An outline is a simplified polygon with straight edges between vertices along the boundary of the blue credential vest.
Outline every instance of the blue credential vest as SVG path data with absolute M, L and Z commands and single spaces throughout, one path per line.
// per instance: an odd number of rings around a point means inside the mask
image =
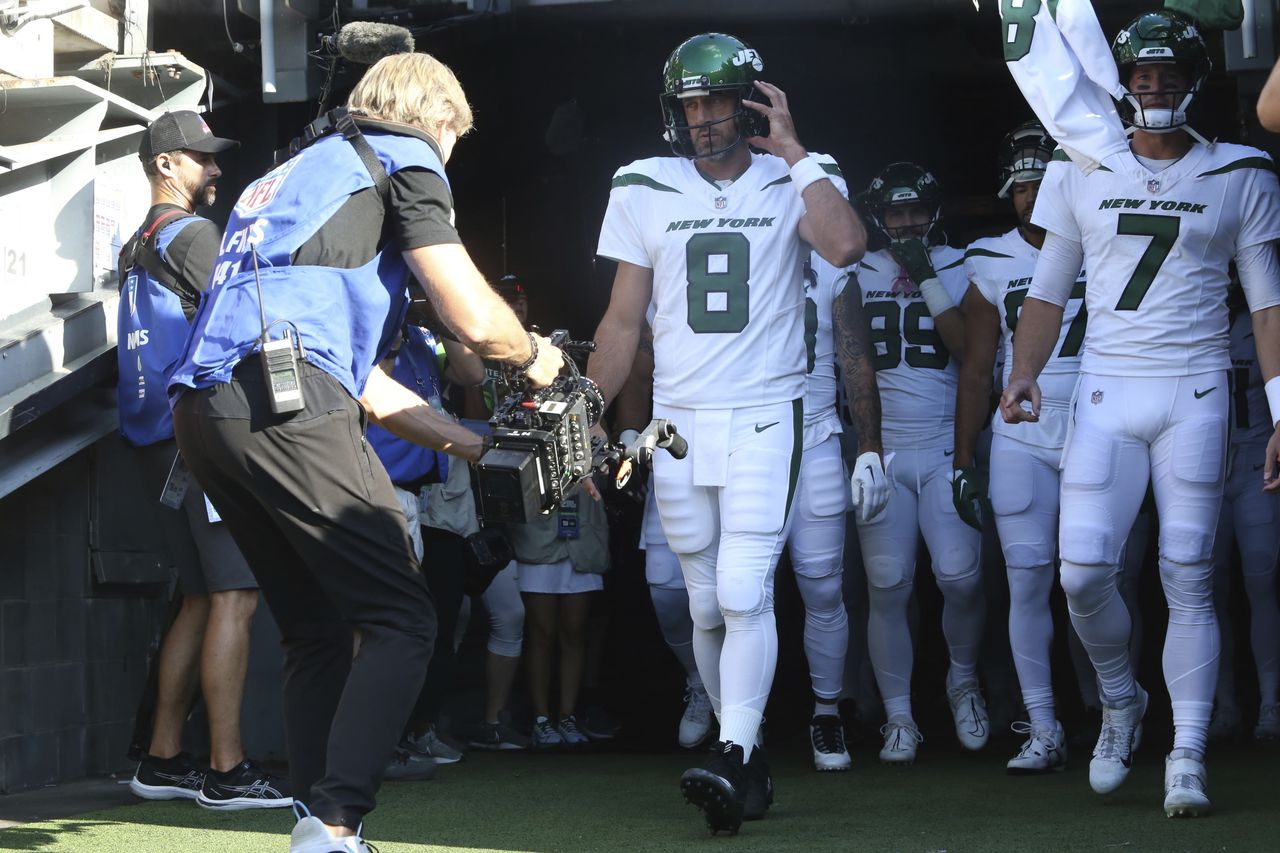
M 174 437 L 170 407 L 166 391 L 171 374 L 183 353 L 190 327 L 178 296 L 144 269 L 142 263 L 136 263 L 127 272 L 121 290 L 121 301 L 117 316 L 118 347 L 117 354 L 119 373 L 117 393 L 121 435 L 132 445 L 142 447 Z M 174 238 L 186 227 L 194 223 L 198 217 L 187 215 L 163 226 L 155 237 L 154 247 L 161 259 Z
M 256 245 L 266 321 L 288 320 L 299 330 L 306 360 L 335 377 L 354 398 L 360 397 L 371 369 L 389 352 L 398 335 L 407 309 L 408 268 L 395 241 L 389 242 L 366 265 L 352 269 L 292 265 L 291 255 L 319 230 L 355 192 L 375 185 L 352 145 L 336 132 L 324 137 L 246 187 L 229 220 L 210 285 L 198 309 L 185 353 L 170 382 L 171 397 L 188 388 L 204 388 L 229 381 L 235 365 L 256 349 L 261 327 L 251 247 Z M 448 183 L 441 161 L 430 144 L 418 137 L 368 130 L 363 134 L 389 175 L 407 167 L 426 167 Z M 280 324 L 271 331 L 274 339 L 284 335 Z
M 367 430 L 367 439 L 387 471 L 393 483 L 403 485 L 416 483 L 435 471 L 439 481 L 443 482 L 448 476 L 448 456 L 397 436 L 372 423 Z M 404 339 L 395 359 L 391 376 L 426 401 L 438 400 L 442 392 L 434 338 L 423 328 L 406 324 Z

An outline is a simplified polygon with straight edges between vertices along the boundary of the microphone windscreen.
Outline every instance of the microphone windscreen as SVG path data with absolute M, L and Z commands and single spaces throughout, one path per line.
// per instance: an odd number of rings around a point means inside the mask
M 411 31 L 398 25 L 369 22 L 353 22 L 342 26 L 337 35 L 337 48 L 340 55 L 351 62 L 370 65 L 389 55 L 414 52 L 414 41 Z

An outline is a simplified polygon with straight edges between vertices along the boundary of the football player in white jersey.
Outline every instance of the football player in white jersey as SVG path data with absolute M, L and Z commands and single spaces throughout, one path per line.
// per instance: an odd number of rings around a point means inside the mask
M 1041 773 L 1065 768 L 1066 746 L 1062 727 L 1056 716 L 1049 662 L 1053 625 L 1048 599 L 1054 581 L 1058 514 L 1059 466 L 1085 331 L 1083 270 L 1076 281 L 1064 315 L 1057 348 L 1042 374 L 1042 417 L 1035 427 L 1013 427 L 998 419 L 992 424 L 990 503 L 986 504 L 987 485 L 975 462 L 978 439 L 990 413 L 992 370 L 999 345 L 1011 353 L 1014 332 L 1045 234 L 1031 219 L 1038 190 L 1056 146 L 1038 121 L 1028 121 L 1013 129 L 1001 143 L 998 195 L 1011 200 L 1018 226 L 1001 236 L 977 239 L 965 252 L 965 273 L 970 285 L 963 302 L 966 330 L 965 360 L 961 363 L 956 409 L 953 497 L 959 515 L 977 530 L 981 528 L 980 507 L 992 508 L 1005 562 L 1009 591 L 1009 642 L 1030 723 L 1014 723 L 1014 730 L 1028 737 L 1007 767 L 1010 773 Z M 1005 359 L 1001 380 L 1007 379 L 1012 359 Z
M 684 748 L 693 748 L 703 743 L 709 735 L 712 713 L 710 700 L 698 671 L 693 651 L 693 624 L 689 607 L 689 599 L 678 559 L 671 550 L 663 533 L 653 488 L 646 482 L 645 502 L 637 547 L 645 552 L 645 575 L 659 628 L 664 640 L 686 674 L 685 707 L 678 728 L 677 743 Z M 647 321 L 642 331 L 629 377 L 614 399 L 613 422 L 619 433 L 618 441 L 625 446 L 631 444 L 650 420 L 652 406 L 653 336 Z
M 966 291 L 962 251 L 936 242 L 942 192 L 930 171 L 911 163 L 892 163 L 873 179 L 866 195 L 868 213 L 889 240 L 889 248 L 866 255 L 856 273 L 874 349 L 872 360 L 881 396 L 883 445 L 894 459 L 890 479 L 896 490 L 885 511 L 874 520 L 859 519 L 858 530 L 869 590 L 868 646 L 887 716 L 882 762 L 912 764 L 921 738 L 912 713 L 910 687 L 915 655 L 907 619 L 915 572 L 918 538 L 923 534 L 931 556 L 933 572 L 944 600 L 942 622 L 950 656 L 947 690 L 960 742 L 969 750 L 981 749 L 988 739 L 988 714 L 977 682 L 977 660 L 982 639 L 984 602 L 980 565 L 980 533 L 961 521 L 952 502 L 954 407 L 959 360 L 963 357 L 964 319 L 958 307 Z
M 802 446 L 805 353 L 802 267 L 811 247 L 838 267 L 855 262 L 865 249 L 865 230 L 845 198 L 843 180 L 832 158 L 809 154 L 798 140 L 783 92 L 758 78 L 764 66 L 758 53 L 732 36 L 705 33 L 681 43 L 666 62 L 661 102 L 669 141 L 678 156 L 637 160 L 615 173 L 597 254 L 618 262 L 609 306 L 597 330 L 588 372 L 608 402 L 628 375 L 648 306 L 654 306 L 654 416 L 672 419 L 691 447 L 684 461 L 661 454 L 654 462 L 653 481 L 664 534 L 680 561 L 688 591 L 698 669 L 720 722 L 721 737 L 705 767 L 690 769 L 680 779 L 684 795 L 704 812 L 711 830 L 736 830 L 744 816 L 762 817 L 771 797 L 771 782 L 756 738 L 776 665 L 777 637 L 772 608 L 773 573 L 787 534 Z M 858 387 L 852 397 L 864 451 L 854 480 L 868 506 L 887 501 L 889 492 L 880 459 L 879 424 L 873 420 L 874 376 L 868 365 L 865 323 L 852 305 L 845 310 L 863 358 L 845 367 L 845 379 Z
M 1232 576 L 1232 544 L 1238 548 L 1244 585 L 1250 609 L 1250 641 L 1258 677 L 1260 708 L 1254 737 L 1259 740 L 1280 739 L 1280 609 L 1276 595 L 1277 552 L 1280 548 L 1280 498 L 1273 494 L 1257 495 L 1257 478 L 1262 469 L 1266 442 L 1272 433 L 1252 325 L 1239 287 L 1231 288 L 1232 323 L 1230 328 L 1229 417 L 1231 430 L 1226 485 L 1214 551 L 1214 602 L 1223 639 L 1213 719 L 1209 731 L 1211 737 L 1230 738 L 1241 722 L 1235 695 L 1233 627 L 1228 617 Z
M 1130 146 L 1087 175 L 1067 162 L 1051 162 L 1037 199 L 1033 221 L 1048 232 L 1018 326 L 1013 367 L 1000 407 L 1007 422 L 1036 421 L 1044 412 L 1036 378 L 1056 350 L 1063 316 L 1082 265 L 1088 270 L 1088 323 L 1073 424 L 1064 455 L 1059 539 L 1061 578 L 1074 625 L 1094 664 L 1104 705 L 1102 730 L 1090 766 L 1090 784 L 1099 794 L 1113 791 L 1127 777 L 1148 697 L 1136 682 L 1128 653 L 1131 620 L 1115 585 L 1125 538 L 1151 480 L 1159 519 L 1159 570 L 1170 613 L 1163 660 L 1175 726 L 1174 748 L 1166 760 L 1164 809 L 1168 816 L 1202 815 L 1211 809 L 1205 786 L 1204 756 L 1218 660 L 1219 635 L 1212 603 L 1212 551 L 1222 497 L 1227 446 L 1228 380 L 1228 265 L 1234 258 L 1252 316 L 1263 378 L 1274 383 L 1269 414 L 1274 424 L 1280 410 L 1280 272 L 1273 241 L 1280 237 L 1280 201 L 1272 160 L 1257 149 L 1236 145 L 1198 143 L 1187 128 L 1187 109 L 1210 69 L 1207 50 L 1190 19 L 1164 10 L 1143 15 L 1121 30 L 1111 46 L 1127 93 L 1119 108 L 1133 130 Z M 1272 432 L 1263 468 L 1267 488 L 1280 488 L 1275 462 L 1280 432 Z
M 788 542 L 795 579 L 805 607 L 804 644 L 816 706 L 810 724 L 810 742 L 817 771 L 843 771 L 851 768 L 843 726 L 836 706 L 842 692 L 850 625 L 843 598 L 845 526 L 849 494 L 840 444 L 841 422 L 837 408 L 836 342 L 833 327 L 833 306 L 842 297 L 848 277 L 844 270 L 827 263 L 815 251 L 804 265 L 804 334 L 807 353 L 803 451 L 793 519 Z

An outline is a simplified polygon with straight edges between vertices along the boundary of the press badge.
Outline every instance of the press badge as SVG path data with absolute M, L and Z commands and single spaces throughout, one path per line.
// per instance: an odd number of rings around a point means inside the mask
M 191 476 L 179 452 L 175 457 L 159 500 L 161 504 L 172 509 L 180 509 L 190 484 Z
M 578 497 L 564 499 L 558 514 L 558 537 L 562 539 L 578 539 L 580 534 L 578 508 Z

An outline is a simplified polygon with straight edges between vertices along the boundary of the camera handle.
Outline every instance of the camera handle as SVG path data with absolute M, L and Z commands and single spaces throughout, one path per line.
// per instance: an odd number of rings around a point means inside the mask
M 627 446 L 605 443 L 597 439 L 593 442 L 593 458 L 596 462 L 595 467 L 598 472 L 611 476 L 616 488 L 621 489 L 625 487 L 637 465 L 650 465 L 657 449 L 666 449 L 675 459 L 683 459 L 688 453 L 688 443 L 677 431 L 675 424 L 667 419 L 655 419 Z

